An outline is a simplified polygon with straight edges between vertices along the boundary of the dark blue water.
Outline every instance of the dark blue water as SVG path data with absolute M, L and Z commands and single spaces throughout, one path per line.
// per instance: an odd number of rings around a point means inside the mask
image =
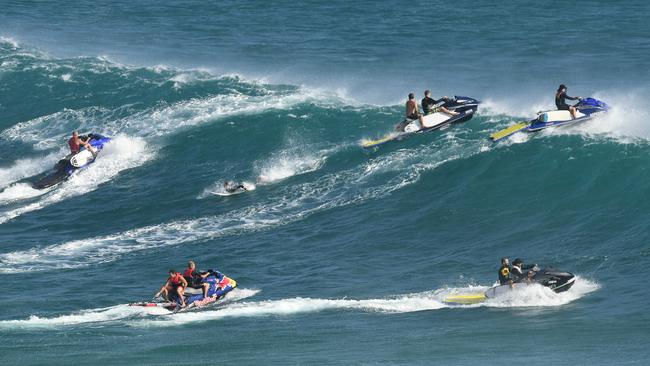
M 506 362 L 533 364 L 646 364 L 650 327 L 645 292 L 649 261 L 648 236 L 650 153 L 647 105 L 650 44 L 646 2 L 523 2 L 514 4 L 409 2 L 197 2 L 71 2 L 1 1 L 0 24 L 0 277 L 5 285 L 0 300 L 0 359 L 6 364 L 180 364 L 478 364 Z M 181 314 L 126 306 L 131 302 L 148 300 L 164 281 L 168 268 L 182 269 L 191 258 L 202 268 L 216 267 L 239 282 L 228 306 Z M 485 101 L 468 123 L 366 151 L 358 143 L 385 134 L 402 117 L 404 96 L 428 88 L 436 95 L 468 95 Z M 449 294 L 481 291 L 494 283 L 500 257 L 506 255 L 565 269 L 579 276 L 572 289 L 559 295 L 540 287 L 473 306 L 452 306 L 443 301 Z M 563 82 L 571 95 L 594 96 L 612 105 L 611 112 L 585 124 L 491 143 L 486 136 L 553 104 L 553 92 Z M 66 139 L 72 130 L 101 133 L 114 138 L 94 164 L 53 189 L 38 192 L 29 184 L 66 153 Z M 227 198 L 212 194 L 226 178 L 256 183 L 256 190 Z

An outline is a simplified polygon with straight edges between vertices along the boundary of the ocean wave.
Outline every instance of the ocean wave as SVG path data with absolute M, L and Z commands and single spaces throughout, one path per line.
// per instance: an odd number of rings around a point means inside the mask
M 146 143 L 140 139 L 122 136 L 118 136 L 102 150 L 100 158 L 93 164 L 75 174 L 55 189 L 49 191 L 38 201 L 5 211 L 0 212 L 0 224 L 4 223 L 23 214 L 41 209 L 71 197 L 84 194 L 94 190 L 100 185 L 110 180 L 122 171 L 141 165 L 153 158 L 154 154 L 147 147 Z
M 276 195 L 243 208 L 230 211 L 221 215 L 184 220 L 144 227 L 106 236 L 76 240 L 65 243 L 0 254 L 0 272 L 8 273 L 82 267 L 93 264 L 114 261 L 126 253 L 211 239 L 224 236 L 261 230 L 298 221 L 315 213 L 334 208 L 357 204 L 373 199 L 379 199 L 395 191 L 418 181 L 422 174 L 448 162 L 485 152 L 486 141 L 460 140 L 453 143 L 445 141 L 442 148 L 434 144 L 410 149 L 404 149 L 371 158 L 364 163 L 349 169 L 324 175 L 317 180 L 279 188 Z M 373 179 L 373 175 L 382 175 L 383 179 Z

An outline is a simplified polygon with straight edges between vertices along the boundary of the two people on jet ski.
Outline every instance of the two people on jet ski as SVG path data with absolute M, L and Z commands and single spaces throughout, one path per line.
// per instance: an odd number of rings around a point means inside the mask
M 581 97 L 572 97 L 567 95 L 567 87 L 563 84 L 561 84 L 556 92 L 555 99 L 555 103 L 558 110 L 569 110 L 572 117 L 574 120 L 576 117 L 576 109 L 574 106 L 566 104 L 566 100 L 581 100 Z
M 420 114 L 418 104 L 415 98 L 415 93 L 409 93 L 407 101 L 405 105 L 405 116 L 407 120 L 418 120 L 420 124 L 420 128 L 425 128 L 423 121 L 423 116 L 440 111 L 453 115 L 460 114 L 457 112 L 449 110 L 443 106 L 436 107 L 434 106 L 440 102 L 430 97 L 431 93 L 429 90 L 425 90 L 425 99 L 422 99 L 422 105 L 424 114 Z M 396 126 L 396 130 L 403 131 L 409 121 L 404 121 L 407 123 L 401 123 Z
M 505 257 L 501 261 L 501 266 L 498 273 L 499 281 L 501 285 L 512 285 L 517 282 L 529 281 L 535 273 L 532 271 L 524 272 L 525 267 L 523 262 L 520 258 L 516 258 L 510 266 L 509 258 Z
M 87 137 L 83 140 L 79 135 L 77 131 L 74 131 L 71 138 L 67 141 L 70 149 L 71 155 L 74 155 L 80 152 L 81 146 L 83 146 L 94 154 L 95 152 L 94 148 L 89 143 L 90 139 L 91 138 Z

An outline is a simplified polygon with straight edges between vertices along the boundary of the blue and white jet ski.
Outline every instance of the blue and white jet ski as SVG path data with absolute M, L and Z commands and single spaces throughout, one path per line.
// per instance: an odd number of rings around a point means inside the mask
M 66 180 L 77 171 L 82 169 L 93 163 L 96 159 L 98 154 L 103 148 L 105 144 L 111 141 L 111 139 L 98 134 L 90 134 L 86 136 L 79 136 L 82 140 L 86 141 L 93 147 L 94 151 L 87 150 L 84 146 L 77 154 L 70 154 L 56 163 L 52 171 L 32 184 L 33 188 L 38 189 L 43 189 L 51 187 Z
M 174 312 L 182 312 L 203 307 L 218 302 L 223 304 L 225 295 L 237 287 L 237 282 L 218 271 L 211 269 L 201 273 L 208 275 L 204 278 L 198 277 L 194 279 L 186 278 L 189 284 L 196 283 L 196 288 L 188 286 L 184 292 L 184 297 L 185 307 L 181 307 L 181 302 L 177 294 L 170 294 L 168 301 L 161 298 L 154 299 L 154 301 L 133 303 L 129 306 L 152 307 L 161 307 Z M 203 295 L 202 283 L 208 283 L 209 287 L 206 298 Z
M 420 125 L 419 119 L 412 120 L 410 119 L 405 119 L 396 126 L 395 131 L 375 140 L 367 140 L 362 142 L 361 146 L 364 148 L 372 148 L 386 143 L 392 141 L 403 139 L 417 133 L 423 133 L 433 131 L 442 128 L 451 124 L 465 122 L 471 119 L 476 111 L 480 102 L 473 98 L 461 96 L 454 96 L 454 98 L 447 99 L 435 106 L 437 107 L 444 106 L 447 110 L 455 111 L 459 113 L 458 115 L 451 115 L 441 111 L 423 116 L 423 126 Z
M 573 118 L 568 110 L 551 110 L 538 112 L 538 116 L 534 119 L 529 121 L 520 122 L 500 131 L 490 135 L 490 139 L 495 142 L 506 138 L 518 132 L 536 132 L 551 127 L 577 124 L 591 119 L 599 114 L 607 112 L 609 108 L 607 104 L 594 98 L 583 98 L 575 105 L 576 109 L 576 118 Z

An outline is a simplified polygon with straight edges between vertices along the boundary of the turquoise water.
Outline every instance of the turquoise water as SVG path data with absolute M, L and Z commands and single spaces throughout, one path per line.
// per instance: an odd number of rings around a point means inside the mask
M 514 4 L 412 2 L 407 9 L 401 2 L 188 2 L 116 1 L 107 6 L 79 0 L 53 5 L 47 2 L 3 1 L 0 24 L 0 277 L 5 285 L 0 316 L 0 359 L 5 364 L 399 364 L 490 364 L 509 361 L 530 364 L 646 364 L 650 325 L 645 296 L 649 262 L 648 235 L 650 152 L 647 104 L 650 52 L 646 2 L 522 2 Z M 128 307 L 129 302 L 148 300 L 163 282 L 170 266 L 179 269 L 191 258 L 202 268 L 216 267 L 239 282 L 228 306 L 183 314 Z M 437 95 L 468 95 L 484 102 L 471 122 L 366 151 L 358 143 L 385 134 L 401 117 L 405 94 L 429 88 Z M 472 306 L 449 306 L 442 301 L 448 294 L 478 291 L 493 285 L 500 258 L 505 255 L 566 269 L 579 276 L 572 290 L 558 295 L 542 288 Z M 553 92 L 559 83 L 569 84 L 569 94 L 600 98 L 612 106 L 612 112 L 582 125 L 491 143 L 486 136 L 553 105 Z M 32 190 L 30 183 L 65 154 L 67 136 L 75 129 L 114 137 L 95 164 L 59 186 L 43 191 Z M 211 194 L 225 178 L 256 182 L 257 190 L 228 198 Z

